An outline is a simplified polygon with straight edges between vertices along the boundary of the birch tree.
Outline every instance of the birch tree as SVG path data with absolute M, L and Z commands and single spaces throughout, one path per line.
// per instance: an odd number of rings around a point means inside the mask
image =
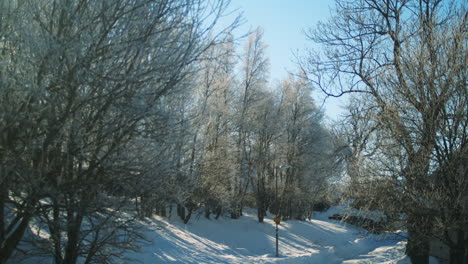
M 272 194 L 275 192 L 274 185 L 274 166 L 275 159 L 274 146 L 275 142 L 279 139 L 282 132 L 279 120 L 280 112 L 279 110 L 280 102 L 273 91 L 262 91 L 261 98 L 255 107 L 254 121 L 252 125 L 253 142 L 252 149 L 252 157 L 255 171 L 254 180 L 252 184 L 255 193 L 258 221 L 263 222 L 265 216 L 274 198 Z
M 331 138 L 327 139 L 320 122 L 322 115 L 315 106 L 312 97 L 312 87 L 303 77 L 290 75 L 281 85 L 281 93 L 282 98 L 280 106 L 280 117 L 282 132 L 278 142 L 277 148 L 280 164 L 286 164 L 291 166 L 281 173 L 281 185 L 282 190 L 280 208 L 282 217 L 286 219 L 292 218 L 303 219 L 308 206 L 305 201 L 307 197 L 311 197 L 310 193 L 306 189 L 312 188 L 311 184 L 316 186 L 320 185 L 319 175 L 325 167 L 320 169 L 318 165 L 321 161 L 320 156 L 324 157 L 327 151 L 325 146 L 319 146 L 318 142 L 331 142 Z
M 199 187 L 204 196 L 201 201 L 205 206 L 205 216 L 209 218 L 211 213 L 216 213 L 215 219 L 219 217 L 223 211 L 229 209 L 232 198 L 230 194 L 230 180 L 234 173 L 234 142 L 231 135 L 232 131 L 233 106 L 232 99 L 234 95 L 234 89 L 237 85 L 234 76 L 234 68 L 237 62 L 235 55 L 234 40 L 231 35 L 227 42 L 208 51 L 208 56 L 214 59 L 204 65 L 200 86 L 202 92 L 200 97 L 201 101 L 198 107 L 200 112 L 197 127 L 201 143 L 202 152 L 199 158 Z
M 242 202 L 250 182 L 252 175 L 252 146 L 251 135 L 252 117 L 255 104 L 261 99 L 259 91 L 265 87 L 268 70 L 268 60 L 265 55 L 266 46 L 263 42 L 263 31 L 259 28 L 249 36 L 245 46 L 244 53 L 242 57 L 241 80 L 239 87 L 238 100 L 237 104 L 238 114 L 235 122 L 237 138 L 236 141 L 236 152 L 237 158 L 236 165 L 238 171 L 232 180 L 232 199 L 231 214 L 232 218 L 238 218 L 242 213 Z

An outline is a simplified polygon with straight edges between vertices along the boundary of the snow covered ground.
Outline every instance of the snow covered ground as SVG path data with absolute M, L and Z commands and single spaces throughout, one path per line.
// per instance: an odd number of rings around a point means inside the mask
M 185 225 L 176 217 L 170 220 L 156 216 L 147 220 L 145 224 L 147 240 L 151 242 L 141 247 L 141 252 L 127 255 L 140 263 L 331 263 L 389 263 L 410 264 L 409 260 L 404 254 L 405 245 L 404 238 L 397 234 L 378 235 L 368 234 L 362 229 L 333 220 L 327 219 L 328 215 L 336 212 L 337 208 L 333 208 L 327 212 L 315 215 L 313 220 L 304 222 L 292 220 L 280 223 L 279 238 L 279 246 L 280 258 L 275 258 L 275 225 L 271 216 L 267 217 L 264 223 L 260 223 L 256 220 L 255 211 L 247 210 L 241 219 L 235 220 L 227 218 L 221 218 L 217 220 L 209 220 L 197 215 L 193 216 L 189 223 Z M 431 259 L 431 263 L 437 263 L 436 259 Z

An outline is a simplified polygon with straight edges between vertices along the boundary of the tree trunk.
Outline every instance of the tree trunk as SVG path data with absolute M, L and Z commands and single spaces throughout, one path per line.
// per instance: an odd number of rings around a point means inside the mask
M 239 219 L 241 215 L 240 210 L 240 209 L 237 203 L 233 206 L 232 205 L 231 212 L 231 219 Z
M 307 218 L 310 222 L 312 220 L 313 214 L 313 204 L 311 203 L 309 203 L 309 207 L 307 211 Z
M 188 212 L 184 220 L 184 224 L 187 224 L 189 221 L 191 217 L 193 210 L 192 208 L 188 208 Z
M 141 218 L 143 217 L 141 211 L 139 207 L 139 203 L 138 202 L 139 196 L 136 196 L 135 199 L 135 210 L 137 215 Z
M 457 242 L 453 248 L 450 248 L 450 264 L 463 264 L 468 261 L 466 254 L 467 253 L 465 247 L 465 241 L 464 236 L 465 238 L 465 233 L 463 229 L 459 229 L 456 234 Z
M 239 219 L 240 216 L 237 214 L 233 212 L 231 212 L 231 219 Z
M 166 203 L 165 202 L 161 202 L 158 207 L 158 215 L 160 215 L 162 217 L 167 217 L 166 207 Z
M 257 177 L 257 197 L 256 201 L 257 205 L 257 212 L 258 220 L 261 224 L 264 220 L 264 219 L 266 208 L 265 210 L 266 204 L 266 195 L 264 183 L 263 174 L 258 172 Z
M 79 208 L 74 208 L 67 211 L 67 244 L 65 250 L 65 255 L 63 263 L 66 264 L 75 264 L 78 260 L 80 248 L 79 243 L 80 245 L 80 234 L 81 226 L 83 218 L 82 214 L 75 209 Z
M 58 264 L 63 263 L 62 249 L 61 248 L 62 246 L 61 241 L 60 216 L 60 208 L 57 200 L 53 198 L 53 218 L 51 222 L 49 224 L 49 228 L 54 246 L 54 252 L 55 264 Z
M 468 232 L 466 232 L 467 229 L 465 229 L 465 234 L 466 233 L 464 241 L 464 248 L 465 252 L 464 256 L 464 260 L 463 264 L 468 264 Z
M 407 229 L 408 233 L 408 240 L 406 248 L 406 253 L 410 258 L 411 262 L 414 264 L 429 264 L 429 240 L 426 232 L 429 226 L 427 217 L 419 217 L 413 214 L 409 214 L 408 217 Z
M 7 191 L 6 184 L 4 184 L 5 179 L 0 179 L 1 183 L 0 184 L 0 242 L 3 242 L 5 238 L 5 234 L 6 228 L 4 218 L 5 220 L 5 209 L 7 197 Z
M 22 238 L 27 227 L 28 227 L 31 216 L 28 212 L 24 215 L 20 221 L 20 223 L 16 229 L 11 233 L 11 235 L 6 238 L 1 248 L 0 249 L 0 262 L 1 264 L 6 263 L 6 262 L 10 257 L 16 247 Z
M 210 219 L 211 211 L 209 207 L 207 206 L 205 206 L 204 210 L 204 214 L 205 218 Z
M 263 208 L 259 206 L 257 209 L 258 220 L 261 224 L 264 220 L 264 218 L 265 214 Z
M 466 263 L 467 260 L 465 259 L 466 257 L 464 248 L 461 248 L 461 249 L 457 247 L 458 248 L 450 248 L 450 252 L 449 261 L 450 264 L 462 264 Z
M 258 220 L 259 222 L 263 222 L 266 215 L 266 203 L 265 192 L 258 190 L 257 199 L 257 212 Z
M 184 222 L 185 220 L 185 207 L 179 204 L 177 204 L 177 214 Z
M 222 212 L 222 207 L 221 206 L 217 206 L 216 210 L 216 214 L 215 219 L 217 220 L 220 216 Z

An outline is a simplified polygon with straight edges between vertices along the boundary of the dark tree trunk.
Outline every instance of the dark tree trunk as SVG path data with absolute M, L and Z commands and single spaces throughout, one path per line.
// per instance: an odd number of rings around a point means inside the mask
M 139 197 L 137 196 L 136 195 L 135 202 L 135 208 L 137 215 L 141 218 L 142 216 L 143 218 L 142 213 L 140 209 L 140 206 L 138 201 Z
M 193 210 L 192 208 L 188 208 L 188 212 L 184 220 L 184 224 L 187 224 L 189 221 L 191 217 Z
M 451 248 L 450 251 L 450 259 L 449 263 L 452 264 L 462 264 L 466 263 L 465 257 L 465 251 L 464 249 L 456 248 Z
M 219 219 L 220 216 L 222 212 L 222 207 L 221 206 L 217 206 L 216 210 L 216 214 L 215 218 L 216 220 Z
M 7 259 L 8 260 L 18 244 L 22 238 L 26 229 L 28 227 L 31 216 L 28 212 L 21 219 L 17 219 L 21 222 L 20 223 L 17 227 L 11 234 L 11 235 L 6 238 L 4 243 L 0 249 L 0 262 L 1 264 L 6 263 Z
M 177 204 L 177 213 L 180 218 L 184 221 L 185 221 L 185 207 L 179 204 Z
M 205 206 L 204 213 L 205 218 L 210 219 L 211 211 L 209 207 L 207 206 Z
M 239 203 L 238 204 L 237 200 L 233 206 L 231 206 L 231 219 L 239 219 L 241 215 Z
M 240 212 L 236 210 L 237 211 L 231 212 L 231 219 L 239 219 L 240 217 Z
M 257 214 L 258 220 L 261 224 L 264 220 L 264 218 L 266 214 L 266 194 L 264 181 L 264 177 L 262 173 L 258 173 L 257 176 L 257 200 L 256 198 L 257 206 Z
M 61 233 L 60 226 L 60 207 L 57 200 L 53 198 L 53 218 L 51 222 L 49 224 L 49 228 L 54 245 L 54 252 L 55 264 L 58 264 L 63 263 L 63 257 L 61 247 L 61 236 L 60 231 Z
M 468 264 L 468 231 L 465 226 L 465 234 L 464 247 L 465 251 L 464 258 L 464 263 L 462 264 Z
M 13 218 L 8 225 L 4 220 L 5 215 L 1 215 L 2 219 L 3 228 L 1 236 L 3 238 L 0 242 L 0 264 L 6 263 L 23 237 L 24 234 L 34 213 L 37 199 L 33 198 L 25 199 L 25 206 L 20 210 L 19 210 L 14 219 Z M 5 210 L 5 203 L 7 198 L 4 190 L 0 190 L 2 191 L 2 210 Z M 3 211 L 2 213 L 7 213 Z
M 453 248 L 450 248 L 450 264 L 465 264 L 468 260 L 466 253 L 467 253 L 465 247 L 465 233 L 463 229 L 459 229 L 456 234 L 457 242 Z
M 307 218 L 310 222 L 312 220 L 313 214 L 313 205 L 311 204 L 309 204 L 309 207 L 307 211 Z
M 159 209 L 158 211 L 158 215 L 160 215 L 162 217 L 167 217 L 166 206 L 165 202 L 161 202 L 158 209 Z
M 266 206 L 265 195 L 263 192 L 259 192 L 257 195 L 257 214 L 258 220 L 259 222 L 263 222 L 266 215 Z
M 411 214 L 409 214 L 408 217 L 407 229 L 408 233 L 408 240 L 406 248 L 406 253 L 410 259 L 413 264 L 429 264 L 429 240 L 427 235 L 430 230 L 430 219 L 427 217 L 422 217 Z
M 260 223 L 264 222 L 264 211 L 263 209 L 259 207 L 257 210 L 258 220 Z
M 195 208 L 196 208 L 195 205 L 188 201 L 187 206 L 183 206 L 179 204 L 177 205 L 177 209 L 178 215 L 182 220 L 185 223 L 183 224 L 187 224 L 188 223 Z M 186 215 L 186 211 L 187 209 L 187 213 Z
M 80 248 L 79 243 L 80 245 L 80 234 L 81 226 L 83 218 L 82 214 L 80 212 L 76 212 L 76 208 L 74 209 L 68 210 L 67 215 L 67 244 L 65 250 L 64 264 L 75 264 L 78 260 Z
M 8 188 L 5 183 L 6 179 L 1 179 L 0 182 L 0 243 L 4 241 L 5 237 L 6 226 L 5 225 L 5 216 L 6 218 L 5 212 L 5 208 L 8 196 L 7 197 L 7 192 Z M 4 176 L 2 175 L 0 174 L 0 176 Z

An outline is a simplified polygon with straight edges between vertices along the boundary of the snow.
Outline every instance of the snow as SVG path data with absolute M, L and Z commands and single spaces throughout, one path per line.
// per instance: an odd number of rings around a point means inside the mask
M 334 214 L 338 214 L 342 215 L 353 216 L 361 217 L 367 219 L 373 220 L 375 222 L 385 221 L 386 220 L 386 216 L 381 212 L 377 210 L 371 211 L 359 210 L 351 206 L 353 202 L 353 200 L 352 199 L 340 205 L 331 207 L 325 214 L 326 216 L 330 216 Z
M 404 237 L 400 234 L 368 234 L 365 230 L 337 221 L 326 218 L 344 208 L 335 207 L 324 213 L 317 214 L 311 221 L 298 221 L 292 220 L 281 223 L 279 229 L 279 258 L 275 258 L 275 224 L 271 215 L 266 218 L 264 223 L 258 223 L 254 210 L 249 210 L 239 219 L 221 218 L 217 220 L 209 220 L 201 216 L 195 215 L 186 226 L 177 218 L 168 219 L 155 216 L 145 221 L 146 235 L 149 243 L 142 246 L 140 252 L 127 254 L 138 263 L 212 263 L 354 263 L 391 263 L 410 264 L 409 259 L 404 255 L 405 245 Z M 436 264 L 436 260 L 431 258 L 431 263 Z
M 336 206 L 323 213 L 316 213 L 311 221 L 300 221 L 292 220 L 280 222 L 279 231 L 279 258 L 275 258 L 275 224 L 273 220 L 274 215 L 268 215 L 263 224 L 257 221 L 255 210 L 247 210 L 241 218 L 236 220 L 226 217 L 215 220 L 207 219 L 200 214 L 195 214 L 186 226 L 178 217 L 166 218 L 156 216 L 140 221 L 142 227 L 146 236 L 147 242 L 140 244 L 140 252 L 127 252 L 126 257 L 131 259 L 120 260 L 116 259 L 114 263 L 118 264 L 163 263 L 175 264 L 188 263 L 256 263 L 292 264 L 309 263 L 323 263 L 332 264 L 336 263 L 357 264 L 377 263 L 398 264 L 410 264 L 410 260 L 404 255 L 406 243 L 404 233 L 386 234 L 369 234 L 363 229 L 338 221 L 328 219 L 328 216 L 338 213 L 342 214 L 349 211 L 347 206 Z M 43 263 L 53 263 L 51 259 L 45 258 L 31 258 L 24 261 L 17 260 L 10 263 L 36 264 Z M 439 264 L 435 258 L 431 258 L 430 264 Z

